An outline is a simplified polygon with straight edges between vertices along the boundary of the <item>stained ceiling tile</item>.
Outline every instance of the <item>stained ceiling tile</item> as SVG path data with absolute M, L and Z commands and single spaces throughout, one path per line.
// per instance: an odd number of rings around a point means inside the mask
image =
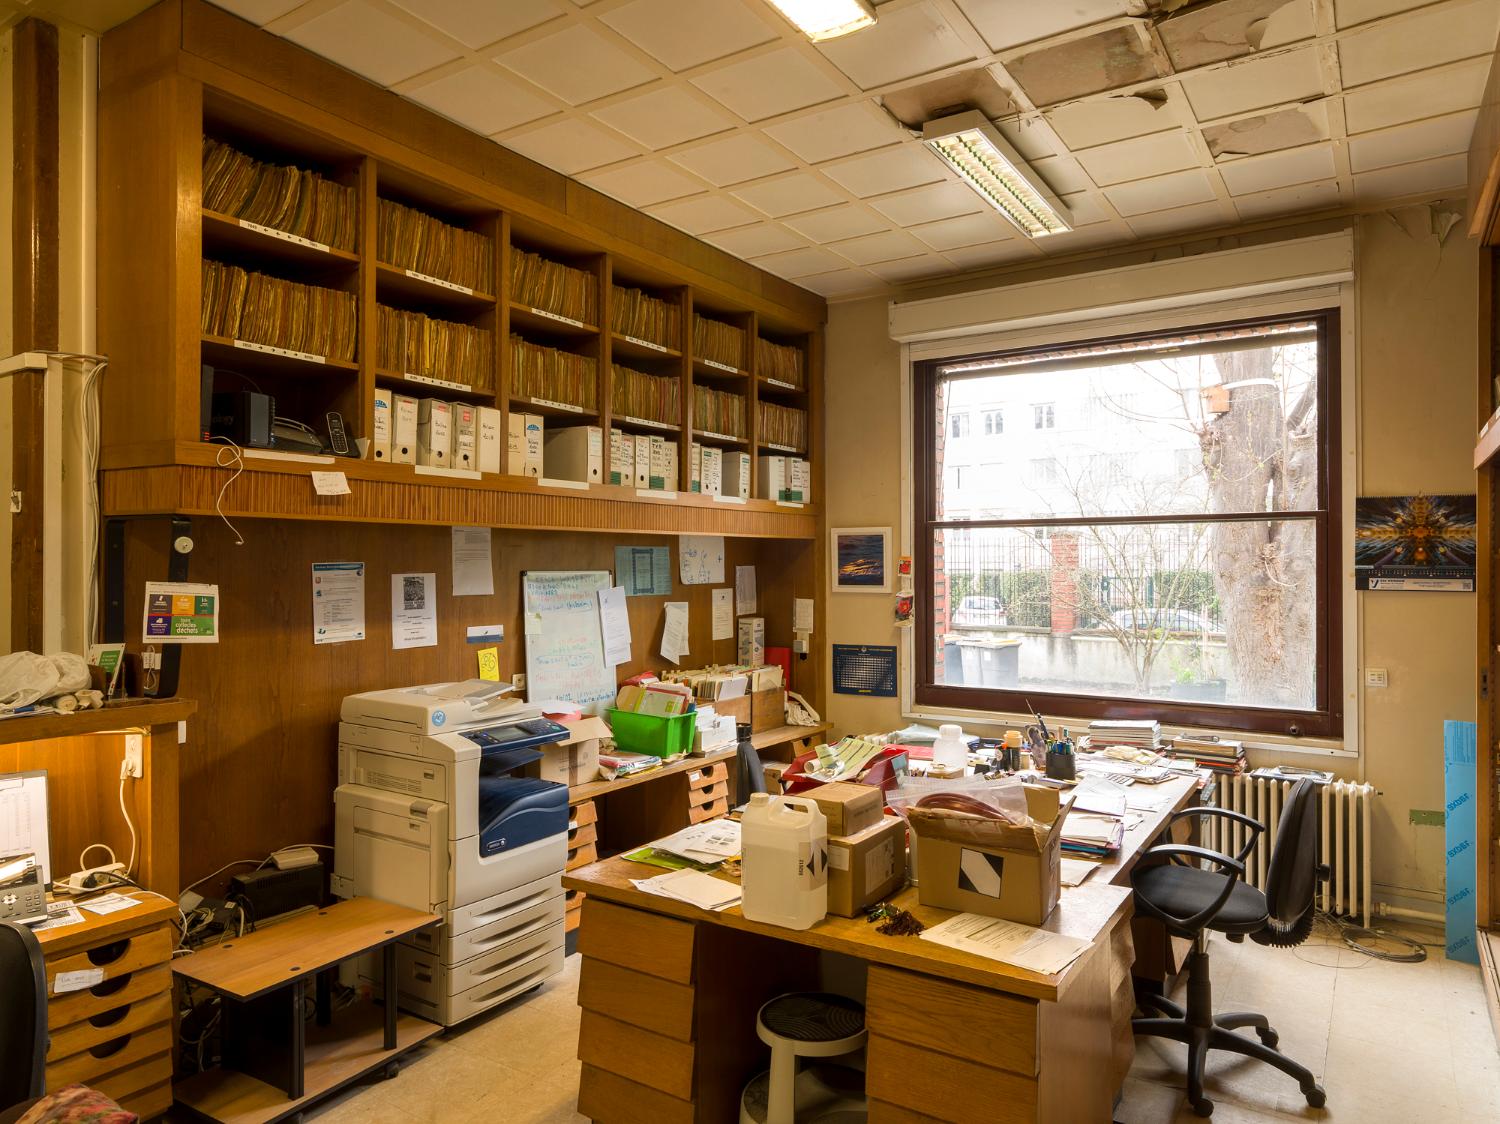
M 1355 200 L 1359 202 L 1370 200 L 1390 200 L 1405 196 L 1420 195 L 1450 190 L 1463 194 L 1467 178 L 1467 159 L 1465 154 L 1455 154 L 1423 162 L 1399 165 L 1365 173 L 1358 173 L 1353 176 Z
M 1331 179 L 1235 198 L 1235 207 L 1243 219 L 1254 220 L 1286 214 L 1306 213 L 1335 208 L 1342 204 L 1338 181 Z
M 776 37 L 773 27 L 747 8 L 740 0 L 694 0 L 686 5 L 679 0 L 635 0 L 600 16 L 602 21 L 674 71 L 681 71 L 768 41 Z
M 485 135 L 491 135 L 558 112 L 554 105 L 511 80 L 481 65 L 474 65 L 408 92 L 407 97 L 454 120 L 467 128 Z
M 1229 219 L 1219 202 L 1210 202 L 1163 211 L 1156 211 L 1139 215 L 1128 220 L 1128 225 L 1138 238 L 1154 238 L 1164 235 L 1208 228 L 1224 224 Z
M 835 243 L 830 248 L 857 265 L 864 265 L 916 256 L 923 253 L 927 248 L 905 231 L 889 230 Z
M 887 223 L 863 207 L 850 204 L 842 205 L 808 213 L 784 220 L 786 225 L 804 235 L 811 241 L 824 244 L 871 233 L 887 228 Z
M 1149 211 L 1171 209 L 1214 199 L 1214 192 L 1206 174 L 1201 170 L 1192 170 L 1105 188 L 1104 193 L 1121 216 L 1141 215 Z
M 593 111 L 592 115 L 650 149 L 660 149 L 717 133 L 733 127 L 734 122 L 727 115 L 682 88 L 663 86 L 636 97 L 614 103 Z
M 1061 138 L 1071 149 L 1076 150 L 1175 128 L 1177 124 L 1168 106 L 1132 95 L 1074 103 L 1054 108 L 1047 113 L 1048 119 Z
M 1181 83 L 1197 118 L 1202 122 L 1243 113 L 1266 106 L 1311 98 L 1323 94 L 1323 81 L 1316 49 L 1310 47 L 1261 58 L 1255 58 L 1185 78 Z
M 818 49 L 864 90 L 897 82 L 972 59 L 974 55 L 928 0 L 922 0 L 910 6 L 882 13 L 874 27 L 820 44 Z
M 1339 28 L 1347 28 L 1378 18 L 1421 6 L 1427 0 L 1335 0 L 1334 5 L 1336 24 Z
M 704 179 L 720 187 L 776 174 L 794 168 L 795 164 L 772 146 L 753 135 L 736 134 L 679 152 L 670 157 L 676 163 L 694 172 Z
M 798 278 L 798 284 L 827 298 L 847 297 L 853 294 L 868 292 L 883 288 L 880 282 L 866 271 L 860 269 L 846 268 L 824 273 Z
M 630 157 L 637 153 L 630 146 L 604 131 L 586 122 L 567 117 L 562 117 L 558 120 L 521 134 L 505 138 L 502 142 L 505 146 L 566 175 L 573 175 Z
M 1366 172 L 1391 165 L 1415 162 L 1467 151 L 1477 115 L 1476 109 L 1402 125 L 1352 138 L 1349 143 L 1351 170 L 1355 173 Z
M 992 209 L 985 212 L 953 218 L 909 228 L 910 233 L 935 250 L 948 251 L 956 248 L 1004 240 L 1016 236 L 1016 229 Z
M 840 85 L 811 61 L 790 48 L 783 48 L 712 70 L 694 79 L 693 83 L 748 121 L 756 121 L 831 100 L 842 92 Z
M 1344 86 L 1349 89 L 1386 77 L 1407 73 L 1465 58 L 1490 55 L 1495 44 L 1497 25 L 1500 21 L 1500 6 L 1489 0 L 1475 0 L 1457 7 L 1441 3 L 1407 18 L 1374 25 L 1351 34 L 1340 42 L 1339 53 Z
M 458 57 L 458 53 L 393 16 L 360 0 L 348 0 L 288 31 L 286 38 L 377 83 L 389 86 Z
M 1311 0 L 1220 0 L 1218 4 L 1192 5 L 1159 23 L 1157 29 L 1175 69 L 1183 71 L 1311 37 L 1315 33 Z
M 732 200 L 716 195 L 705 195 L 660 205 L 651 209 L 653 216 L 693 235 L 700 235 L 755 223 L 759 216 L 748 208 Z
M 1320 101 L 1306 105 L 1236 120 L 1203 128 L 1202 133 L 1213 156 L 1254 155 L 1313 143 L 1327 138 L 1328 130 L 1326 106 Z
M 702 184 L 680 173 L 660 161 L 645 161 L 639 163 L 589 174 L 579 177 L 588 185 L 633 207 L 641 208 L 702 192 Z
M 807 162 L 816 163 L 866 151 L 903 140 L 906 135 L 901 128 L 872 103 L 862 102 L 812 113 L 765 127 L 765 132 Z
M 827 272 L 847 266 L 847 262 L 828 250 L 818 247 L 806 247 L 756 259 L 756 265 L 785 278 L 797 278 L 811 274 Z
M 805 241 L 779 224 L 762 222 L 756 225 L 720 231 L 707 236 L 705 240 L 736 256 L 746 259 L 804 246 Z
M 941 180 L 944 176 L 942 163 L 924 145 L 912 142 L 896 148 L 880 151 L 839 163 L 827 165 L 823 169 L 828 176 L 856 195 L 863 197 L 895 191 Z
M 997 128 L 1026 161 L 1032 161 L 1056 155 L 1058 150 L 1051 131 L 1038 115 L 1027 118 L 1013 118 L 1002 120 L 996 124 Z
M 652 71 L 630 54 L 611 43 L 591 27 L 575 24 L 557 32 L 495 56 L 495 60 L 571 104 L 578 105 L 646 83 L 654 77 Z
M 979 212 L 987 207 L 976 193 L 966 185 L 958 182 L 943 182 L 871 201 L 871 205 L 898 225 L 906 227 L 951 217 Z
M 1076 158 L 1097 185 L 1104 186 L 1198 166 L 1198 155 L 1184 131 L 1174 130 L 1118 142 L 1078 152 Z
M 1078 28 L 1120 16 L 1142 14 L 1146 5 L 1140 0 L 1003 0 L 958 0 L 959 6 L 993 50 L 998 51 L 1047 38 Z
M 1224 161 L 1218 165 L 1220 176 L 1232 195 L 1246 195 L 1333 177 L 1337 174 L 1332 146 L 1324 143 Z
M 562 7 L 553 0 L 508 0 L 504 3 L 476 4 L 469 0 L 390 0 L 427 23 L 458 40 L 471 49 L 481 48 L 562 15 Z
M 1161 76 L 1156 60 L 1140 34 L 1131 27 L 1116 27 L 1022 55 L 1007 62 L 1006 68 L 1036 105 L 1042 106 L 1109 90 Z
M 1416 119 L 1469 108 L 1480 104 L 1491 60 L 1485 56 L 1450 67 L 1365 86 L 1346 94 L 1344 98 L 1346 125 L 1349 133 L 1356 134 Z
M 1100 222 L 1085 226 L 1081 226 L 1067 232 L 1048 236 L 1040 241 L 1048 254 L 1072 253 L 1097 247 L 1120 244 L 1129 241 L 1131 237 L 1128 228 L 1115 222 Z
M 775 218 L 817 209 L 845 201 L 845 197 L 810 174 L 798 173 L 778 179 L 733 189 L 731 193 L 743 201 Z
M 1004 264 L 1016 261 L 1038 259 L 1044 251 L 1042 243 L 1052 243 L 1060 236 L 1050 236 L 1041 240 L 1018 238 L 1007 241 L 982 244 L 970 247 L 960 247 L 945 252 L 944 256 L 963 269 L 971 269 Z
M 867 266 L 868 271 L 883 280 L 894 284 L 898 284 L 921 279 L 941 276 L 952 272 L 951 263 L 944 257 L 933 254 L 929 254 Z

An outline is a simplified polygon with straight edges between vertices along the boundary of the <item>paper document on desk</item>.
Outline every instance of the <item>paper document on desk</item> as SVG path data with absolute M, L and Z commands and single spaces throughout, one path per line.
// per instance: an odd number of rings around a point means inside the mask
M 706 910 L 721 911 L 739 903 L 741 899 L 741 890 L 739 886 L 697 871 L 684 869 L 640 880 L 632 880 L 632 884 L 641 891 L 677 900 Z
M 1125 814 L 1127 803 L 1126 793 L 1112 782 L 1098 776 L 1086 776 L 1076 785 L 1072 807 L 1074 813 L 1095 813 L 1119 817 Z
M 1061 858 L 1060 880 L 1062 887 L 1075 887 L 1081 885 L 1098 867 L 1099 863 L 1081 859 Z
M 652 848 L 706 864 L 716 863 L 739 856 L 741 852 L 740 822 L 721 818 L 690 826 L 670 836 L 649 844 Z
M 99 915 L 105 915 L 127 909 L 133 908 L 141 903 L 135 899 L 116 892 L 111 892 L 92 899 L 82 901 L 78 904 L 83 909 Z
M 1060 973 L 1090 947 L 1089 942 L 1001 919 L 965 913 L 955 916 L 922 932 L 921 939 L 1002 962 L 1045 975 Z

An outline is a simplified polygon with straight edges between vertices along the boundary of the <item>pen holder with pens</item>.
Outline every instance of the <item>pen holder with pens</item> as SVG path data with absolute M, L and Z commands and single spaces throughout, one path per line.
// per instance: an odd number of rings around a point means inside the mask
M 1050 779 L 1067 781 L 1076 779 L 1076 763 L 1074 754 L 1070 752 L 1063 752 L 1053 749 L 1048 751 L 1046 759 L 1045 775 Z

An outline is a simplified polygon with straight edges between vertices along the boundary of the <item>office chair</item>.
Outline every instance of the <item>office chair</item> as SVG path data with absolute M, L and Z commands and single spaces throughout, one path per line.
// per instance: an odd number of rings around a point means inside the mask
M 0 1110 L 40 1098 L 44 1093 L 45 1057 L 48 1048 L 46 982 L 43 957 L 39 942 L 30 929 L 9 921 L 0 921 L 0 1011 L 0 1057 L 7 1060 L 0 1068 Z
M 1188 1045 L 1188 1097 L 1197 1116 L 1209 1117 L 1214 1104 L 1203 1096 L 1203 1073 L 1208 1050 L 1223 1050 L 1264 1061 L 1297 1080 L 1309 1106 L 1323 1108 L 1327 1096 L 1308 1069 L 1278 1052 L 1279 1037 L 1264 1015 L 1244 1012 L 1213 1014 L 1208 949 L 1208 931 L 1219 931 L 1236 943 L 1247 937 L 1263 945 L 1290 947 L 1303 943 L 1312 931 L 1316 882 L 1328 874 L 1317 862 L 1318 828 L 1317 785 L 1305 777 L 1292 786 L 1284 805 L 1263 892 L 1243 881 L 1244 864 L 1265 826 L 1247 815 L 1209 806 L 1188 809 L 1172 817 L 1171 823 L 1190 816 L 1215 817 L 1242 824 L 1248 829 L 1246 843 L 1235 858 L 1202 847 L 1171 843 L 1153 847 L 1144 853 L 1171 861 L 1138 869 L 1131 876 L 1137 910 L 1162 922 L 1173 934 L 1192 939 L 1193 948 L 1187 959 L 1188 993 L 1186 1010 L 1158 995 L 1141 994 L 1140 1007 L 1155 1010 L 1165 1017 L 1137 1017 L 1132 1022 L 1134 1034 L 1165 1038 Z M 1255 1028 L 1259 1043 L 1234 1032 L 1245 1027 Z M 1203 869 L 1197 862 L 1211 863 L 1216 869 Z

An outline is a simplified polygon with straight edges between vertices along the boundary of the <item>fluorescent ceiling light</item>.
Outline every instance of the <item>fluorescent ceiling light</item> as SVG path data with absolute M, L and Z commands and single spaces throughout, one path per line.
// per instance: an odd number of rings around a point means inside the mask
M 1024 234 L 1032 238 L 1071 231 L 1073 219 L 1069 210 L 1022 158 L 992 123 L 979 111 L 969 111 L 926 123 L 923 128 L 923 140 L 961 176 L 984 200 L 996 208 Z
M 873 25 L 876 21 L 876 14 L 868 0 L 768 0 L 784 17 L 815 42 L 836 38 Z

